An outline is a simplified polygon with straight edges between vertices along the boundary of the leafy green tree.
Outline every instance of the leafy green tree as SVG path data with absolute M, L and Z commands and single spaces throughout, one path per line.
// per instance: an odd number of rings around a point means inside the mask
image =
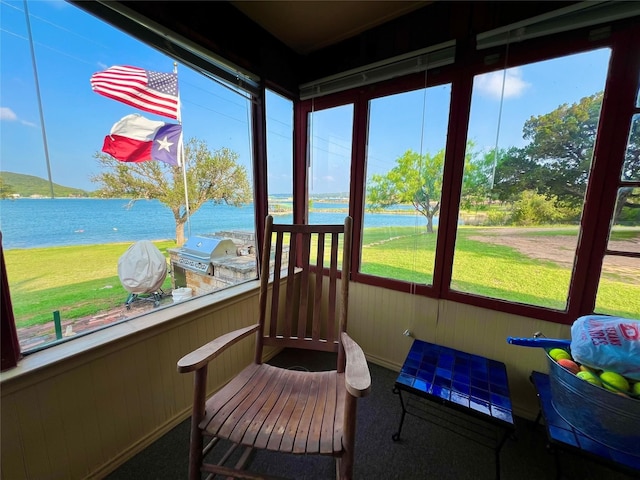
M 497 165 L 496 164 L 493 186 L 493 196 L 502 202 L 512 203 L 519 198 L 523 190 L 537 190 L 540 186 L 542 174 L 543 166 L 527 155 L 526 150 L 515 147 L 511 147 L 505 150 L 499 150 Z M 492 151 L 490 155 L 494 155 Z
M 640 118 L 634 117 L 635 121 L 632 122 L 627 148 L 625 152 L 625 160 L 622 172 L 622 179 L 629 181 L 636 181 L 640 180 Z M 618 194 L 618 199 L 614 216 L 615 221 L 624 220 L 623 208 L 628 212 L 625 216 L 632 217 L 638 217 L 638 214 L 630 213 L 640 211 L 640 189 L 629 187 L 622 187 Z
M 104 197 L 128 197 L 134 201 L 140 199 L 157 199 L 172 211 L 176 226 L 176 243 L 181 246 L 184 242 L 184 226 L 188 219 L 188 213 L 192 215 L 207 201 L 237 206 L 251 201 L 251 190 L 246 169 L 237 163 L 238 154 L 226 148 L 211 152 L 204 141 L 193 138 L 189 140 L 185 146 L 185 155 L 186 181 L 189 204 L 189 212 L 186 207 L 183 172 L 181 167 L 154 161 L 135 163 L 120 162 L 109 155 L 99 152 L 94 155 L 103 170 L 100 174 L 91 177 L 92 181 L 100 184 L 100 194 Z
M 494 149 L 480 154 L 474 152 L 475 144 L 470 140 L 467 145 L 467 157 L 465 162 L 463 182 L 461 196 L 461 203 L 464 208 L 469 208 L 483 204 L 488 200 L 491 201 L 494 197 L 495 192 L 492 188 L 492 184 L 494 179 L 494 165 L 503 154 L 499 149 L 497 156 Z
M 433 217 L 439 212 L 442 187 L 442 179 L 444 163 L 444 149 L 434 155 L 426 154 L 422 156 L 418 153 L 408 149 L 403 155 L 396 160 L 396 166 L 384 175 L 374 174 L 367 188 L 367 199 L 368 209 L 373 211 L 397 204 L 412 204 L 416 211 L 425 216 L 427 232 L 433 234 Z
M 604 92 L 598 92 L 571 105 L 563 104 L 551 112 L 527 120 L 523 128 L 523 137 L 531 143 L 525 148 L 526 155 L 542 167 L 540 181 L 538 187 L 539 192 L 557 196 L 561 200 L 576 205 L 583 202 L 590 167 L 602 100 Z

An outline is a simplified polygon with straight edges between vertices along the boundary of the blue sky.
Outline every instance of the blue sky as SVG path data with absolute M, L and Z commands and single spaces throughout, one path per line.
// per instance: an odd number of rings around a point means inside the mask
M 52 176 L 54 183 L 91 190 L 98 187 L 88 179 L 99 171 L 94 156 L 113 124 L 129 113 L 141 113 L 152 120 L 173 121 L 143 112 L 92 92 L 89 81 L 92 74 L 114 65 L 131 65 L 155 71 L 173 71 L 173 60 L 102 22 L 74 6 L 58 0 L 39 0 L 28 4 Z M 522 125 L 532 116 L 548 113 L 563 103 L 573 103 L 604 88 L 608 58 L 607 49 L 513 69 L 507 71 L 500 125 L 498 130 L 503 74 L 499 71 L 475 79 L 469 133 L 480 148 L 491 148 L 498 141 L 499 146 L 523 146 Z M 0 46 L 0 170 L 26 174 L 47 178 L 47 166 L 23 1 L 0 0 L 1 33 Z M 393 161 L 407 149 L 434 153 L 445 145 L 449 87 L 437 87 L 427 93 L 417 92 L 389 101 L 376 101 L 375 133 L 372 122 L 369 150 L 369 173 L 382 173 L 393 166 Z M 251 172 L 248 106 L 247 100 L 183 65 L 178 65 L 184 136 L 205 139 L 211 150 L 227 147 L 238 153 L 240 162 Z M 314 126 L 314 191 L 321 193 L 347 191 L 351 110 L 344 108 L 318 116 Z M 291 193 L 291 103 L 271 94 L 267 101 L 269 193 Z

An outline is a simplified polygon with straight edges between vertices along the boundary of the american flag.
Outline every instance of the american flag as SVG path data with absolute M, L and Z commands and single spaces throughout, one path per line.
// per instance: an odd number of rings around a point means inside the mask
M 105 70 L 92 75 L 90 81 L 92 88 L 95 92 L 107 97 L 148 112 L 178 120 L 179 106 L 177 73 L 165 73 L 145 70 L 141 68 L 129 66 L 113 66 Z

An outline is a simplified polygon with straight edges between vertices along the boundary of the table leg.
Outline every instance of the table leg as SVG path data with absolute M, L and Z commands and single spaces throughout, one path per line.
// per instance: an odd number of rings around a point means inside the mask
M 500 452 L 508 437 L 510 432 L 505 430 L 505 431 L 501 439 L 497 445 L 495 449 L 495 453 L 496 475 L 496 479 L 499 480 L 501 472 L 500 463 Z
M 402 396 L 401 392 L 402 391 L 395 387 L 393 389 L 393 393 L 399 395 L 402 410 L 399 427 L 397 432 L 392 435 L 392 439 L 393 441 L 397 441 L 400 439 L 400 435 L 405 417 L 406 413 L 406 410 L 404 402 Z

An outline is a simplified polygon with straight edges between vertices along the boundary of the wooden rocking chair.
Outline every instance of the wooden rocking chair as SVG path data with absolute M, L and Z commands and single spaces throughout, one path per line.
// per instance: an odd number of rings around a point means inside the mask
M 246 479 L 266 478 L 244 470 L 253 448 L 298 454 L 330 455 L 336 457 L 336 474 L 341 479 L 352 479 L 353 472 L 357 398 L 368 395 L 371 383 L 370 374 L 363 351 L 346 333 L 350 264 L 352 219 L 346 216 L 344 225 L 289 225 L 273 224 L 273 217 L 266 218 L 264 245 L 262 253 L 258 323 L 223 335 L 183 357 L 178 363 L 178 372 L 195 372 L 189 467 L 189 480 L 200 480 L 202 472 Z M 254 333 L 256 340 L 254 361 L 209 399 L 205 399 L 208 362 L 213 360 L 226 348 Z M 337 352 L 337 370 L 322 372 L 309 372 L 279 368 L 262 362 L 263 346 L 287 347 Z M 224 465 L 229 455 L 215 464 L 207 462 L 205 456 L 220 439 L 232 441 L 232 449 L 240 445 L 246 448 L 233 468 Z M 337 294 L 338 278 L 339 237 L 342 237 L 342 266 L 339 298 Z M 211 439 L 203 451 L 204 436 Z M 270 271 L 274 281 L 269 283 Z

